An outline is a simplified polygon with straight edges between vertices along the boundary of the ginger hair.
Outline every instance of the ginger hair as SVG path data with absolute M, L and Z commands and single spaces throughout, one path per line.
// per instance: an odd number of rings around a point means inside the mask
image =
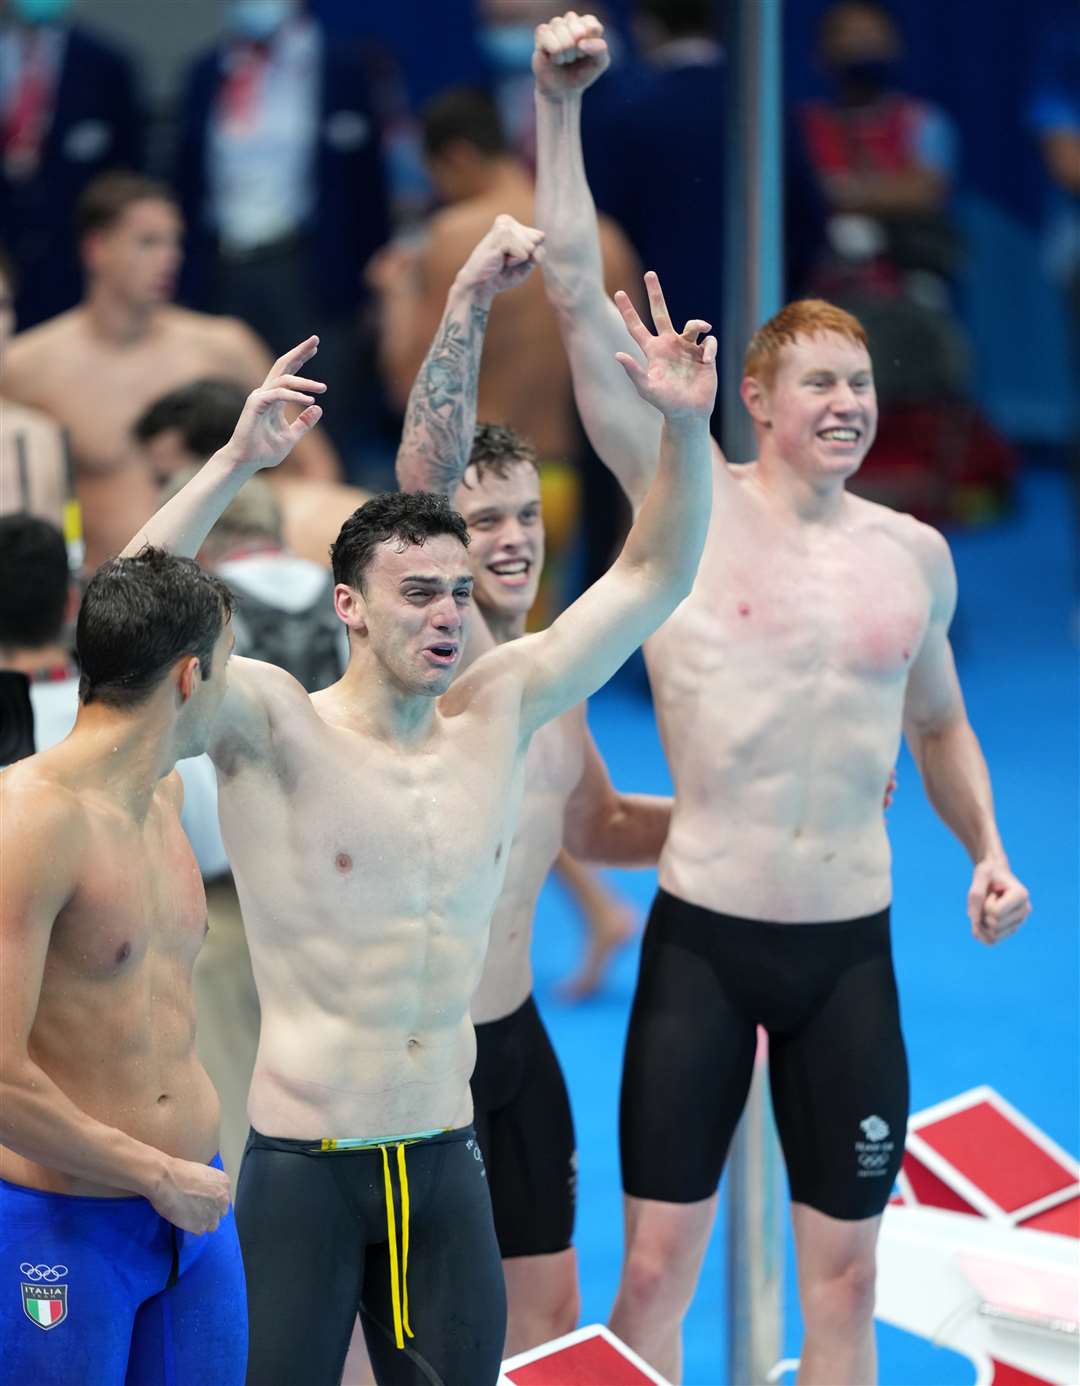
M 744 357 L 744 376 L 754 378 L 768 389 L 774 383 L 784 346 L 794 345 L 797 338 L 833 333 L 868 348 L 867 333 L 857 318 L 842 308 L 821 299 L 803 299 L 789 303 L 759 328 L 751 339 Z

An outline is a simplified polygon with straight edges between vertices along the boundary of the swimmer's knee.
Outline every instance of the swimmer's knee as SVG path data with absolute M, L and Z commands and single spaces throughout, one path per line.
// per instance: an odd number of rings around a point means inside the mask
M 875 1304 L 876 1268 L 874 1253 L 856 1252 L 842 1264 L 820 1273 L 806 1275 L 801 1278 L 800 1293 L 803 1315 L 808 1327 L 841 1331 L 846 1327 L 862 1325 L 872 1320 Z

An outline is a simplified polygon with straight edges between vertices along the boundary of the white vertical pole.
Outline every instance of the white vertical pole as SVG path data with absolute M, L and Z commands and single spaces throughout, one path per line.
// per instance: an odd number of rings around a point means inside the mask
M 730 462 L 746 462 L 753 457 L 754 441 L 749 419 L 738 395 L 743 351 L 754 329 L 781 307 L 783 275 L 781 34 L 782 0 L 731 0 L 728 51 L 729 79 L 727 159 L 726 251 L 722 353 L 723 447 Z M 734 1140 L 728 1166 L 728 1212 L 729 1386 L 764 1386 L 769 1372 L 783 1354 L 784 1180 L 768 1090 L 765 1036 L 759 1033 L 758 1059 L 747 1105 Z

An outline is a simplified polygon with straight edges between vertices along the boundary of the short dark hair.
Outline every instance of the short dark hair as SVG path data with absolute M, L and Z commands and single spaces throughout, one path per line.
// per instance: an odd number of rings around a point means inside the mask
M 647 17 L 663 28 L 665 32 L 673 38 L 715 34 L 718 30 L 717 7 L 713 0 L 638 0 L 637 10 L 640 15 Z
M 87 185 L 78 202 L 76 213 L 76 231 L 79 238 L 94 232 L 107 230 L 120 220 L 129 208 L 136 203 L 149 200 L 166 202 L 175 207 L 179 206 L 172 190 L 165 182 L 132 172 L 112 171 L 98 176 Z
M 460 141 L 473 145 L 481 152 L 492 157 L 507 153 L 508 146 L 498 109 L 492 96 L 482 88 L 460 86 L 450 88 L 437 95 L 425 106 L 422 117 L 423 149 L 428 156 L 441 154 L 452 142 Z
M 97 702 L 116 708 L 134 708 L 148 699 L 176 660 L 190 654 L 198 658 L 203 679 L 211 677 L 213 648 L 234 607 L 231 592 L 225 584 L 194 561 L 148 545 L 133 557 L 110 559 L 98 569 L 85 590 L 77 624 L 76 648 L 81 670 L 79 697 L 82 704 Z
M 492 474 L 503 480 L 507 475 L 510 467 L 519 463 L 530 465 L 539 473 L 539 466 L 535 449 L 519 434 L 508 426 L 484 422 L 477 424 L 468 465 L 476 470 L 477 480 L 482 481 L 485 475 Z
M 51 522 L 27 513 L 0 515 L 0 645 L 9 649 L 40 648 L 55 642 L 62 633 L 70 585 L 68 557 L 63 533 Z
M 335 581 L 362 591 L 364 574 L 379 544 L 393 539 L 398 541 L 402 549 L 410 545 L 422 545 L 427 538 L 449 533 L 467 548 L 469 541 L 468 528 L 463 517 L 451 507 L 446 497 L 425 491 L 380 493 L 357 509 L 343 524 L 330 550 Z
M 207 458 L 227 443 L 246 402 L 247 393 L 241 385 L 230 380 L 207 377 L 177 388 L 158 398 L 139 416 L 132 428 L 133 437 L 141 443 L 146 443 L 161 434 L 174 429 L 179 432 L 186 450 L 196 457 Z

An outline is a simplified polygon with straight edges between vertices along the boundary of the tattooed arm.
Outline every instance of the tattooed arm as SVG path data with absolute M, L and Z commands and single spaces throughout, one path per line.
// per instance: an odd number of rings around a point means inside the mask
M 476 422 L 477 381 L 486 325 L 491 303 L 498 293 L 522 283 L 541 256 L 542 232 L 524 226 L 508 215 L 500 215 L 460 269 L 450 290 L 443 317 L 410 392 L 396 464 L 397 480 L 403 490 L 427 489 L 452 496 L 468 465 Z

